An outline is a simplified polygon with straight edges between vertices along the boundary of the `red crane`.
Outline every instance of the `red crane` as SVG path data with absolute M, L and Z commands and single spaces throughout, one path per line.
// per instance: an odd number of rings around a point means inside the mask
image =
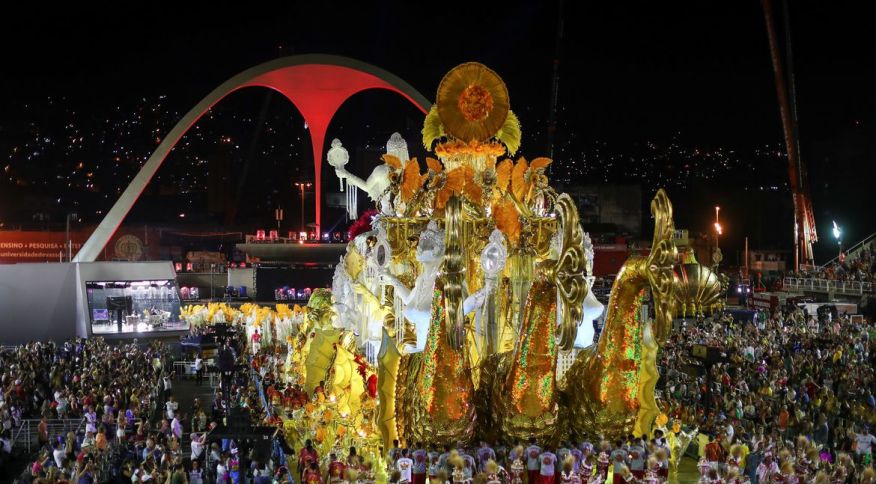
M 786 53 L 786 60 L 789 79 L 786 80 L 779 49 L 771 0 L 761 0 L 766 24 L 778 100 L 788 161 L 788 168 L 794 211 L 794 245 L 795 249 L 794 266 L 795 271 L 799 271 L 801 262 L 808 265 L 814 265 L 812 244 L 818 240 L 805 167 L 801 161 L 799 148 L 798 129 L 790 36 L 790 30 L 787 0 L 783 0 L 784 6 Z

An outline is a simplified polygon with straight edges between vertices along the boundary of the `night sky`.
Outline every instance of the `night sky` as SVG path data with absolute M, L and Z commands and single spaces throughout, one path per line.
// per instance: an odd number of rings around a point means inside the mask
M 35 5 L 7 19 L 0 35 L 4 72 L 0 79 L 0 151 L 10 149 L 10 137 L 25 120 L 21 104 L 44 103 L 46 96 L 60 97 L 96 118 L 141 99 L 166 96 L 169 109 L 181 115 L 216 86 L 241 70 L 282 55 L 324 52 L 358 58 L 399 75 L 431 99 L 444 72 L 463 61 L 481 61 L 498 72 L 508 82 L 512 108 L 520 116 L 526 136 L 522 150 L 528 158 L 544 154 L 558 11 L 557 2 L 538 2 L 407 2 L 357 2 L 355 8 L 335 2 L 312 2 L 226 8 L 213 3 L 150 5 L 134 9 L 118 2 L 101 8 Z M 782 144 L 780 120 L 760 1 L 737 2 L 566 2 L 563 12 L 565 31 L 560 51 L 559 162 L 574 167 L 577 154 L 590 151 L 594 144 L 607 143 L 617 149 L 678 140 L 691 149 L 749 151 Z M 876 43 L 871 40 L 870 18 L 858 7 L 840 6 L 830 2 L 790 2 L 802 152 L 809 169 L 816 219 L 822 240 L 828 240 L 831 219 L 843 225 L 851 241 L 875 231 L 873 179 L 876 66 Z M 790 246 L 790 196 L 784 187 L 768 197 L 750 193 L 760 175 L 768 184 L 786 182 L 785 167 L 779 159 L 761 171 L 668 190 L 676 202 L 677 225 L 705 231 L 714 204 L 721 205 L 733 251 L 746 231 L 765 245 Z M 376 92 L 343 108 L 328 137 L 344 135 L 366 144 L 360 132 L 372 129 L 375 142 L 397 128 L 416 146 L 416 109 Z M 277 96 L 267 100 L 264 92 L 235 94 L 221 112 L 255 116 L 266 102 L 274 115 L 289 117 L 287 137 L 306 137 L 293 109 Z M 834 251 L 832 240 L 818 245 L 820 255 Z M 599 173 L 600 166 L 590 166 L 587 173 Z

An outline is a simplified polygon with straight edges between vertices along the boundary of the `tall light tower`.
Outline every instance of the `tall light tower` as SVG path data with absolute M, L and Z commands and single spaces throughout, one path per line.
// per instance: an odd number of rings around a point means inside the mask
M 293 185 L 299 189 L 300 197 L 300 218 L 301 230 L 306 232 L 305 228 L 304 219 L 304 200 L 305 190 L 310 188 L 314 185 L 310 182 L 295 182 Z
M 714 225 L 715 233 L 715 250 L 713 254 L 713 261 L 715 268 L 719 265 L 723 258 L 719 245 L 719 236 L 723 233 L 721 224 L 720 223 L 719 215 L 720 207 L 715 205 L 715 221 Z
M 838 255 L 838 259 L 842 264 L 842 238 L 841 240 L 842 233 L 841 229 L 834 220 L 833 223 L 832 233 L 837 241 L 839 249 Z

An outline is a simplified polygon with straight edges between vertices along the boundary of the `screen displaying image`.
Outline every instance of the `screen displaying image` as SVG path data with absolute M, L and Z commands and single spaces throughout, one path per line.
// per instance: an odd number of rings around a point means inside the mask
M 91 318 L 92 334 L 188 330 L 188 324 L 180 320 L 180 295 L 175 280 L 147 280 L 145 281 L 86 281 L 86 292 Z

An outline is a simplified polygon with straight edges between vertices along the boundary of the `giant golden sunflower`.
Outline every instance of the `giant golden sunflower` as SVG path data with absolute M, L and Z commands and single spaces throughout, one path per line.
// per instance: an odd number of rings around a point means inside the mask
M 445 75 L 438 88 L 436 103 L 438 115 L 446 133 L 455 138 L 465 141 L 485 141 L 496 135 L 502 128 L 508 116 L 510 105 L 507 88 L 503 80 L 493 71 L 480 63 L 470 62 L 457 66 Z

